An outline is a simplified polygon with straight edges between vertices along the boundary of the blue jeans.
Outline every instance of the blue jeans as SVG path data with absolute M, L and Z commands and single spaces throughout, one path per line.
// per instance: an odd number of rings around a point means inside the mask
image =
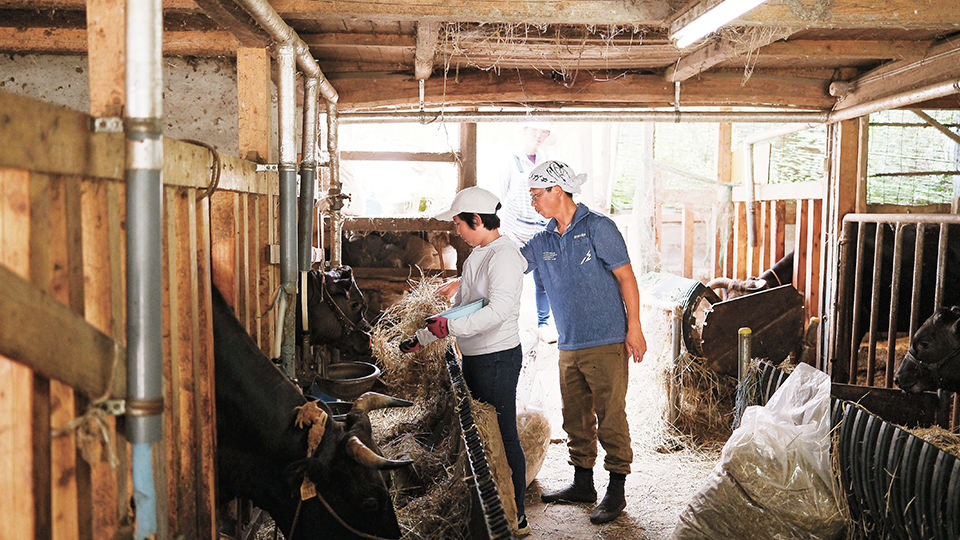
M 521 346 L 517 346 L 511 349 L 475 356 L 463 356 L 463 372 L 465 381 L 475 399 L 492 405 L 495 409 L 508 463 L 511 467 L 518 515 L 524 515 L 524 496 L 526 484 L 525 472 L 526 466 L 525 457 L 519 439 L 516 420 L 516 389 L 522 362 Z
M 533 276 L 535 287 L 535 298 L 538 320 L 538 326 L 543 326 L 547 324 L 550 313 L 550 303 L 538 269 L 533 269 Z

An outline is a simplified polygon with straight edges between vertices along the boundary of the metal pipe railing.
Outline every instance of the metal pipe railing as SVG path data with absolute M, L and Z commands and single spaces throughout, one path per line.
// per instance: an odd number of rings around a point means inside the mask
M 330 220 L 330 266 L 334 267 L 342 265 L 342 232 L 343 218 L 341 212 L 346 197 L 342 192 L 339 171 L 340 156 L 338 143 L 339 113 L 335 103 L 328 102 L 327 109 L 328 147 L 330 175 L 330 184 L 327 197 Z
M 304 273 L 310 270 L 312 259 L 312 241 L 314 201 L 316 193 L 317 164 L 317 123 L 318 119 L 317 96 L 317 80 L 309 77 L 304 79 L 304 92 L 302 146 L 300 169 L 300 202 L 298 215 L 299 263 L 299 270 Z
M 828 112 L 778 112 L 756 111 L 735 112 L 713 111 L 606 110 L 599 111 L 420 111 L 386 112 L 343 112 L 340 116 L 342 122 L 354 124 L 371 123 L 424 122 L 440 121 L 453 123 L 546 121 L 555 122 L 613 122 L 636 121 L 669 122 L 751 122 L 774 123 L 825 123 L 828 118 Z
M 236 0 L 237 4 L 247 11 L 260 26 L 274 39 L 281 45 L 287 44 L 295 48 L 297 64 L 305 75 L 318 81 L 318 88 L 321 94 L 327 101 L 335 103 L 339 100 L 338 93 L 329 82 L 310 53 L 307 46 L 290 26 L 286 24 L 269 3 L 265 0 Z
M 126 162 L 125 167 L 126 193 L 126 263 L 127 363 L 126 434 L 132 446 L 132 471 L 136 516 L 135 539 L 154 537 L 159 531 L 166 533 L 165 517 L 157 512 L 158 494 L 154 486 L 153 444 L 161 441 L 163 432 L 162 369 L 162 201 L 163 133 L 162 104 L 162 5 L 160 0 L 136 1 L 128 0 L 126 8 L 125 115 Z
M 281 44 L 277 50 L 278 68 L 279 165 L 279 217 L 281 294 L 287 298 L 286 310 L 280 312 L 283 330 L 280 357 L 282 370 L 292 379 L 295 375 L 294 361 L 295 347 L 295 301 L 297 289 L 297 200 L 296 181 L 297 170 L 295 140 L 295 115 L 296 109 L 294 88 L 295 80 L 295 67 L 293 46 L 289 44 Z

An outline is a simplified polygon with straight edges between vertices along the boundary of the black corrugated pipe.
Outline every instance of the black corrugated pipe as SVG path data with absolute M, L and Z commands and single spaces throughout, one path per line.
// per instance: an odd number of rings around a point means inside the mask
M 277 54 L 278 76 L 279 158 L 279 216 L 281 297 L 286 302 L 281 302 L 282 344 L 280 354 L 281 368 L 290 379 L 295 377 L 294 361 L 295 347 L 295 302 L 297 287 L 297 220 L 296 215 L 297 205 L 296 196 L 297 169 L 295 141 L 295 68 L 294 45 L 289 43 L 279 45 Z
M 161 203 L 162 199 L 163 132 L 162 125 L 162 0 L 128 1 L 126 11 L 125 114 L 126 162 L 125 166 L 127 231 L 126 238 L 127 379 L 126 432 L 132 447 L 132 470 L 136 516 L 135 539 L 156 537 L 160 518 L 160 535 L 165 531 L 164 516 L 157 512 L 158 499 L 154 484 L 152 444 L 161 440 L 163 424 L 162 379 Z

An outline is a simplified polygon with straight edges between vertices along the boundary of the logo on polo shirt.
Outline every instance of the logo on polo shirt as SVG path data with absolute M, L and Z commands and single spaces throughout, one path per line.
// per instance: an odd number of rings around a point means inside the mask
M 545 251 L 543 253 L 543 260 L 546 261 L 553 261 L 557 259 L 557 252 Z
M 592 260 L 592 250 L 588 250 L 586 254 L 580 263 L 581 265 L 591 260 Z

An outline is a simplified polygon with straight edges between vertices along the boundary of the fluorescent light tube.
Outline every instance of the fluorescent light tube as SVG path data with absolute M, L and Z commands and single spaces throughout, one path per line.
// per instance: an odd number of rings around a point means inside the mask
M 766 0 L 723 0 L 719 4 L 708 10 L 688 24 L 681 28 L 671 36 L 678 48 L 682 49 L 690 45 L 745 13 L 763 3 Z

